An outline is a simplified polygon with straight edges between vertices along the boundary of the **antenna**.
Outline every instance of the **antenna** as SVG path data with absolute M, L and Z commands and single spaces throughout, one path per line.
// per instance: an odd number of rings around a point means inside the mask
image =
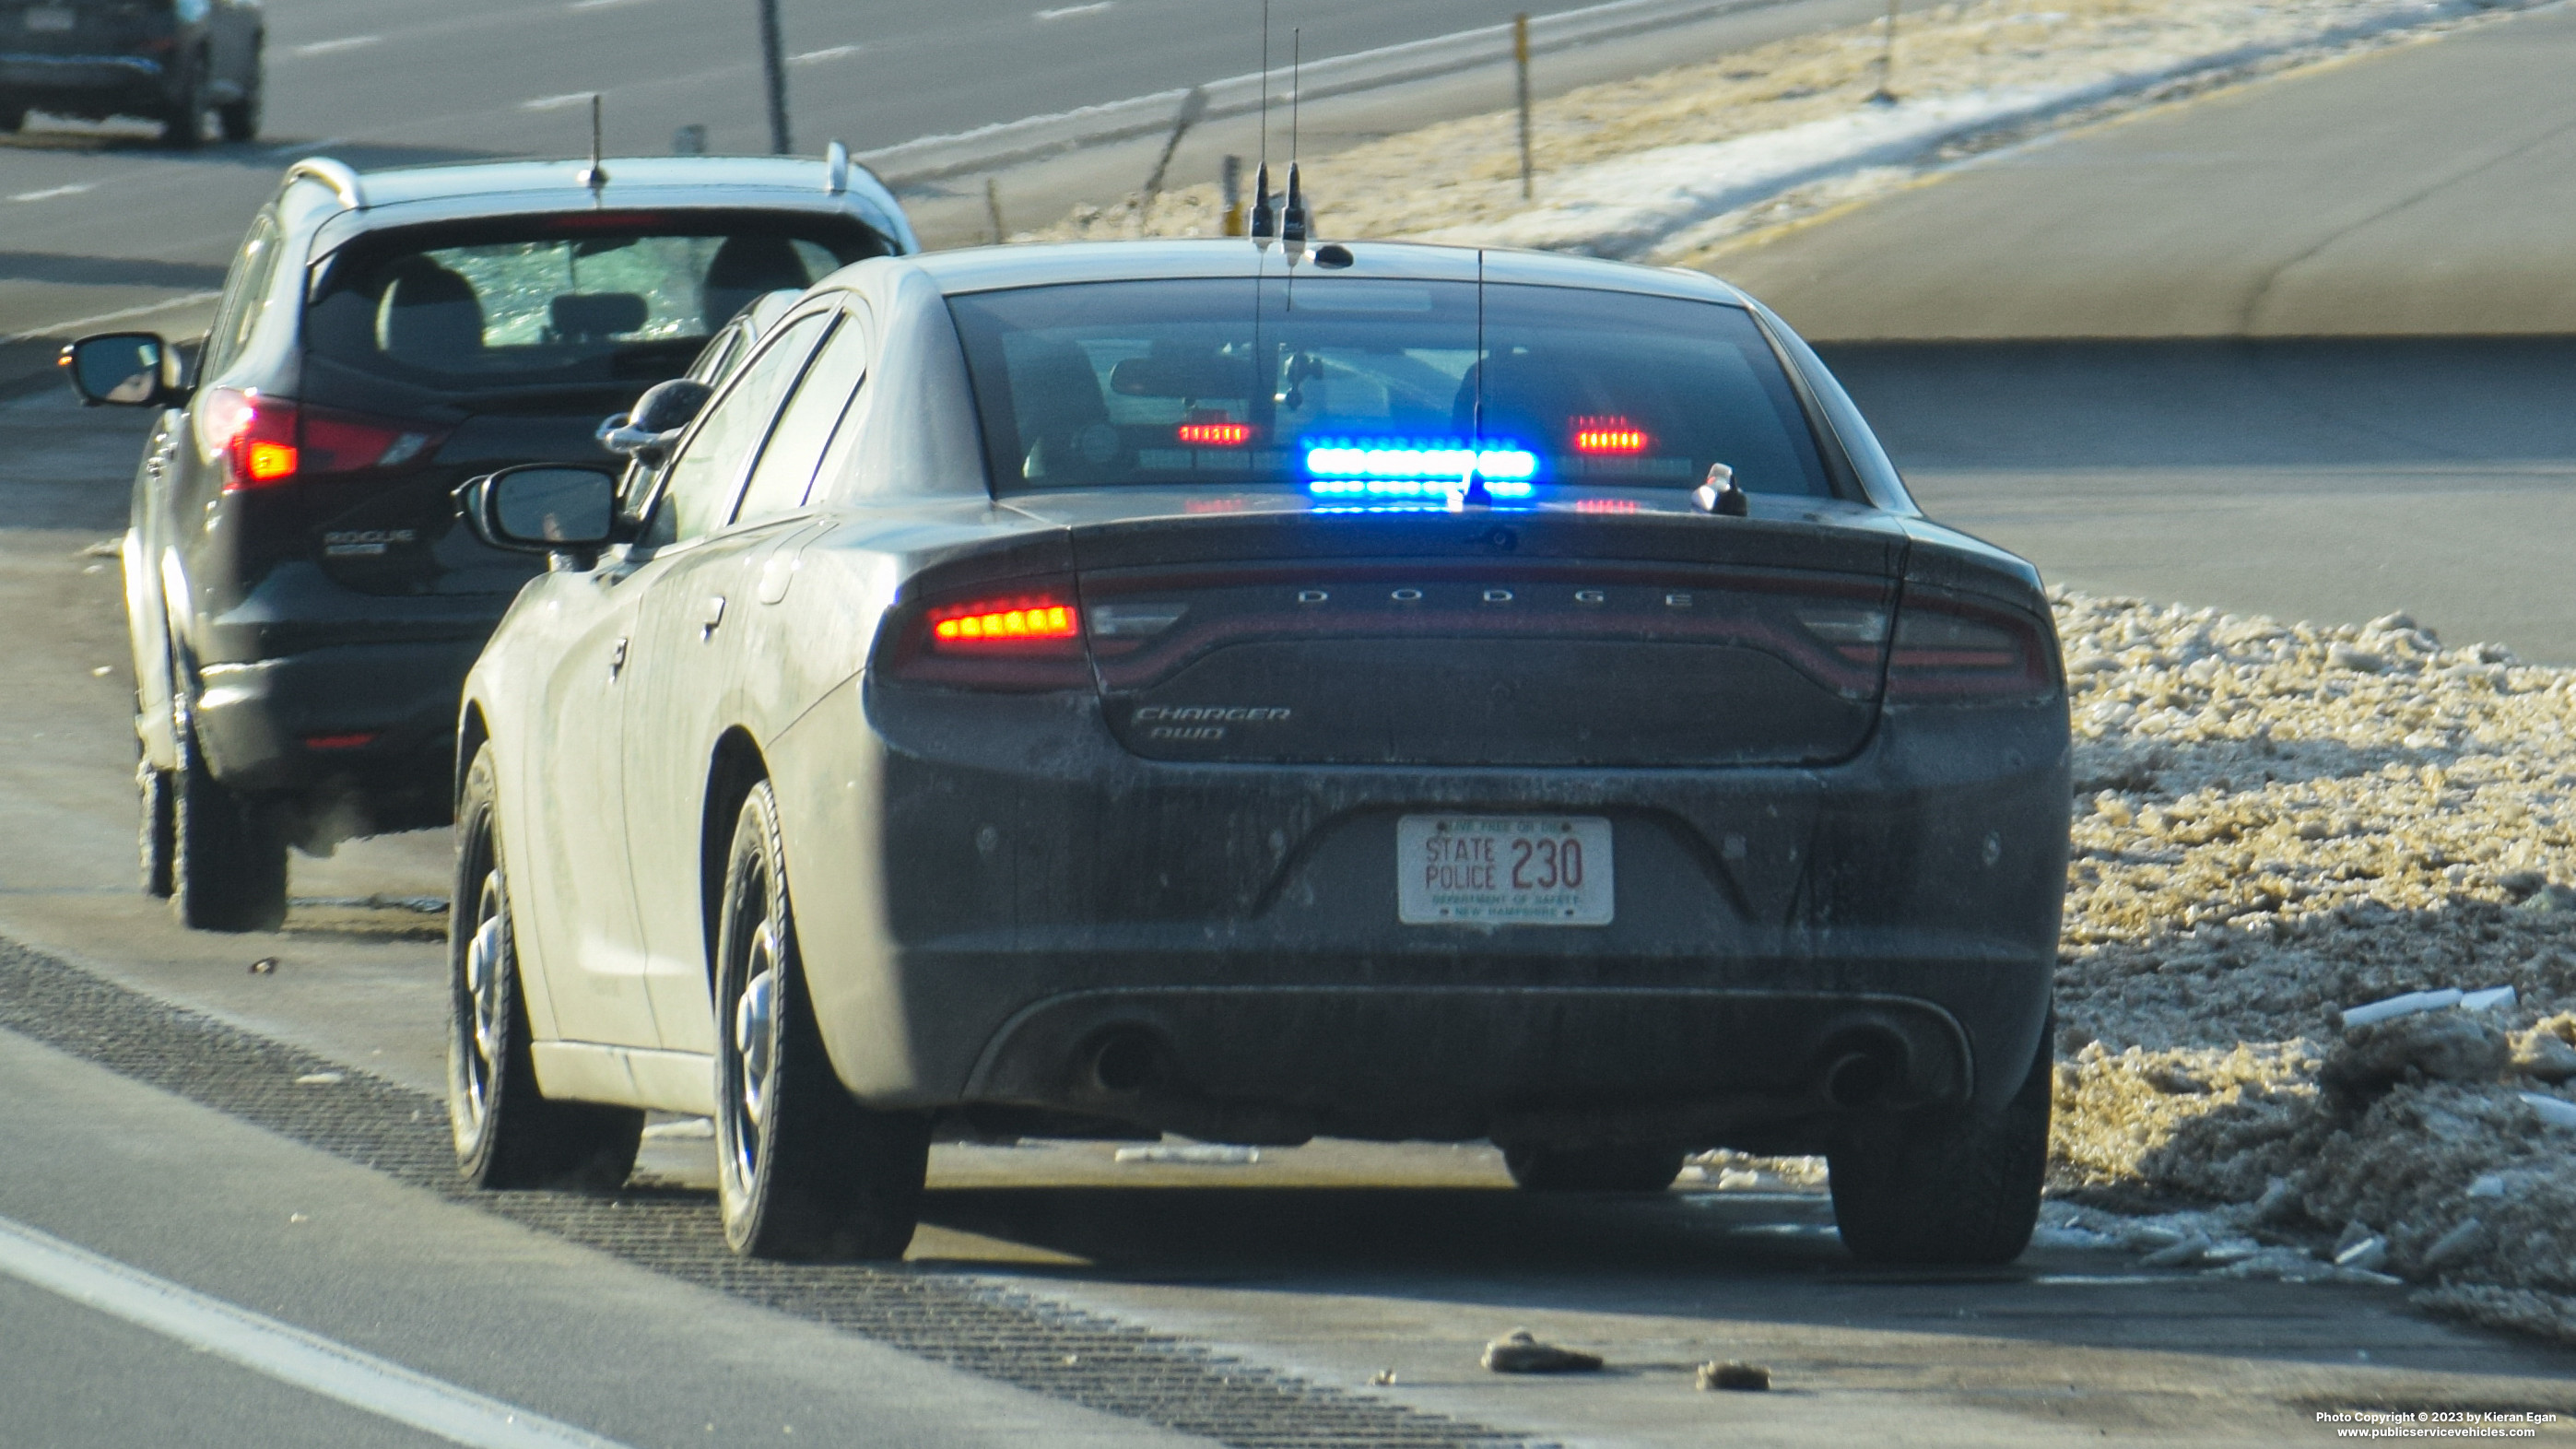
M 1303 194 L 1297 157 L 1298 119 L 1301 100 L 1301 66 L 1302 28 L 1292 31 L 1292 77 L 1291 100 L 1292 111 L 1291 154 L 1286 197 L 1280 216 L 1279 233 L 1284 253 L 1292 268 L 1305 252 L 1309 231 L 1309 220 Z
M 595 204 L 610 178 L 603 165 L 602 95 L 595 91 L 590 97 L 591 129 L 590 161 L 576 179 L 593 192 Z
M 1257 247 L 1264 251 L 1277 233 L 1276 214 L 1272 202 L 1267 164 L 1269 51 L 1270 23 L 1269 0 L 1262 0 L 1260 91 L 1260 131 L 1259 162 L 1256 173 L 1253 205 L 1247 230 Z

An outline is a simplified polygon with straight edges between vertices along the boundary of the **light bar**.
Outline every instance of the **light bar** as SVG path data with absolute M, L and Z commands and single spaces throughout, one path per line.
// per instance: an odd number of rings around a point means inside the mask
M 1077 637 L 1079 625 L 1076 610 L 1070 605 L 1041 603 L 1023 607 L 1006 607 L 993 604 L 968 605 L 949 616 L 933 621 L 933 635 L 939 642 L 963 644 Z
M 1460 483 L 1472 471 L 1484 480 L 1488 492 L 1498 497 L 1529 497 L 1538 465 L 1536 454 L 1509 443 L 1476 445 L 1462 439 L 1416 440 L 1332 439 L 1310 444 L 1304 456 L 1310 491 L 1321 496 L 1438 497 Z
M 1251 440 L 1253 430 L 1250 424 L 1237 422 L 1194 422 L 1179 424 L 1176 431 L 1177 442 L 1199 446 L 1230 447 L 1244 446 Z

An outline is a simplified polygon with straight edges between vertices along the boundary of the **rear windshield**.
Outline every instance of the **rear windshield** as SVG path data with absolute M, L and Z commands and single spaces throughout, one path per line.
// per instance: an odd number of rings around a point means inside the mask
M 1721 461 L 1749 492 L 1830 494 L 1813 433 L 1773 350 L 1743 308 L 1680 299 L 1527 285 L 1484 285 L 1475 283 L 1303 278 L 1294 283 L 1188 279 L 1059 285 L 951 298 L 980 404 L 991 467 L 1003 490 L 1156 484 L 1296 486 L 1320 496 L 1366 501 L 1444 495 L 1473 465 L 1496 497 L 1531 496 L 1551 486 L 1694 488 Z
M 383 234 L 356 241 L 331 258 L 306 319 L 307 346 L 315 353 L 370 373 L 436 386 L 473 388 L 666 378 L 680 374 L 707 340 L 746 304 L 777 288 L 802 289 L 840 266 L 884 251 L 877 237 L 854 222 L 767 216 L 621 216 L 613 213 L 530 219 L 503 226 Z

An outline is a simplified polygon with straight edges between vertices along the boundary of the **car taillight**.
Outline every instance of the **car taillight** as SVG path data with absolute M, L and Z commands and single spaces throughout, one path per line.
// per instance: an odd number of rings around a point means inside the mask
M 2058 687 L 2050 649 L 2037 625 L 2013 612 L 1911 585 L 1899 611 L 1888 658 L 1888 697 L 1893 700 L 1943 700 L 1985 703 L 2047 696 Z
M 1091 682 L 1081 611 L 1069 581 L 1041 580 L 952 594 L 901 608 L 886 671 L 905 681 L 997 690 L 1046 690 L 1085 687 Z
M 219 388 L 208 392 L 199 413 L 200 443 L 210 460 L 220 455 L 225 464 L 224 492 L 235 492 L 276 486 L 306 478 L 396 468 L 425 458 L 442 435 L 439 431 L 411 424 L 312 407 L 246 390 Z

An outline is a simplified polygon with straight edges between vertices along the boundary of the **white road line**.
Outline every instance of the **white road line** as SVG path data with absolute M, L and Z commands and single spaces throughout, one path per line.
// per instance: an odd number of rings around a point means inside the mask
M 184 306 L 215 300 L 222 294 L 218 291 L 209 290 L 182 294 L 154 302 L 121 309 L 102 314 L 50 324 L 41 328 L 0 337 L 0 343 L 10 344 L 61 336 L 67 333 L 83 331 L 103 324 L 131 319 Z
M 573 0 L 567 8 L 577 12 L 608 8 L 639 2 L 639 0 Z
M 1092 0 L 1092 2 L 1041 10 L 1034 13 L 1033 18 L 1040 22 L 1049 22 L 1098 14 L 1113 8 L 1114 0 Z
M 543 111 L 585 104 L 591 100 L 595 92 L 585 91 L 536 98 L 523 102 L 520 109 L 535 111 Z
M 13 194 L 6 198 L 11 202 L 32 202 L 79 194 L 93 189 L 93 184 L 84 183 L 65 185 Z
M 9 1220 L 0 1218 L 0 1272 L 296 1387 L 474 1449 L 623 1449 L 617 1442 L 484 1396 L 183 1287 Z
M 380 43 L 383 37 L 376 35 L 358 35 L 308 43 L 292 47 L 287 54 L 296 57 L 312 57 L 361 48 Z
M 844 44 L 792 55 L 787 58 L 790 64 L 811 64 L 831 61 L 860 53 L 864 47 L 856 44 Z

